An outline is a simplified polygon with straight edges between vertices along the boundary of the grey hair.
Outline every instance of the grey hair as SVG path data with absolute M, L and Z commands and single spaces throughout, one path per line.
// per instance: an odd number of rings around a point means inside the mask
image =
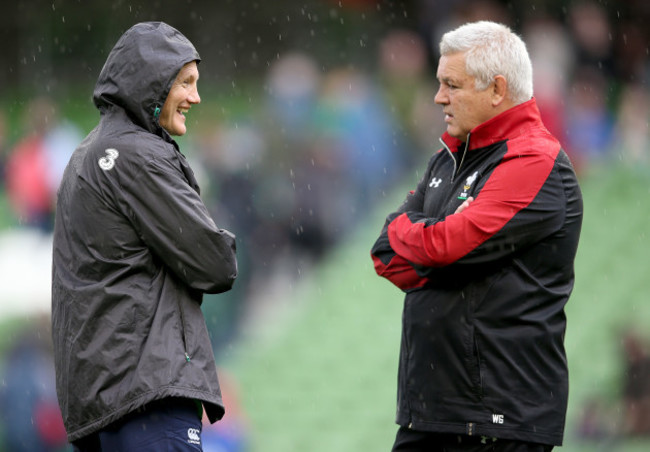
M 460 52 L 465 53 L 465 62 L 467 74 L 476 78 L 476 90 L 483 90 L 487 88 L 497 75 L 501 75 L 506 79 L 509 94 L 511 99 L 516 105 L 530 100 L 533 95 L 533 87 L 532 64 L 525 44 L 521 38 L 504 25 L 488 21 L 479 21 L 465 24 L 443 35 L 440 44 L 440 55 L 447 55 Z

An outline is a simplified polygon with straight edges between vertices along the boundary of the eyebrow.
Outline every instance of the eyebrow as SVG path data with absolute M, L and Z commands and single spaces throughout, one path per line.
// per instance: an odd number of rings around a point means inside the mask
M 437 78 L 439 82 L 447 84 L 454 84 L 458 85 L 460 82 L 459 80 L 452 77 L 448 77 L 444 76 L 442 77 L 435 77 Z
M 194 72 L 190 70 L 183 71 L 183 69 L 177 76 L 176 80 L 179 81 L 184 81 L 188 79 L 194 79 L 198 80 L 199 76 L 198 72 Z

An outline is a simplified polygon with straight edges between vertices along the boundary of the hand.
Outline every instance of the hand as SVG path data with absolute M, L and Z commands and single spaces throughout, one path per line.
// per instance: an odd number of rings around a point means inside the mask
M 458 214 L 465 210 L 470 204 L 474 199 L 473 197 L 469 197 L 456 209 L 455 214 Z

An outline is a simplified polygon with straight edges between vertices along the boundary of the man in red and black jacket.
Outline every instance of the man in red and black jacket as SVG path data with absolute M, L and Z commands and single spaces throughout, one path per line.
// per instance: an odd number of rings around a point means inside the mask
M 393 450 L 460 451 L 547 451 L 562 443 L 568 395 L 568 372 L 563 342 L 566 324 L 564 308 L 574 284 L 574 263 L 582 221 L 582 198 L 575 172 L 560 144 L 544 127 L 532 91 L 532 68 L 524 42 L 506 26 L 489 22 L 475 22 L 443 35 L 437 77 L 441 85 L 434 101 L 442 106 L 448 128 L 441 140 L 444 147 L 432 157 L 422 179 L 395 213 L 390 214 L 371 252 L 376 271 L 405 292 L 401 349 L 398 376 L 397 421 L 399 428 Z

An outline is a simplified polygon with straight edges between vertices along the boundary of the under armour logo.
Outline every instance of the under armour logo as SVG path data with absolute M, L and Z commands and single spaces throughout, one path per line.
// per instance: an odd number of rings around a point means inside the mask
M 438 187 L 442 181 L 442 179 L 434 177 L 433 177 L 429 185 L 429 187 L 433 187 L 438 188 Z
M 196 428 L 189 428 L 187 431 L 188 439 L 188 443 L 200 445 L 200 430 Z
M 106 155 L 105 157 L 101 157 L 98 161 L 100 168 L 105 171 L 111 170 L 115 165 L 115 160 L 119 157 L 119 153 L 115 148 L 110 148 L 105 150 Z

